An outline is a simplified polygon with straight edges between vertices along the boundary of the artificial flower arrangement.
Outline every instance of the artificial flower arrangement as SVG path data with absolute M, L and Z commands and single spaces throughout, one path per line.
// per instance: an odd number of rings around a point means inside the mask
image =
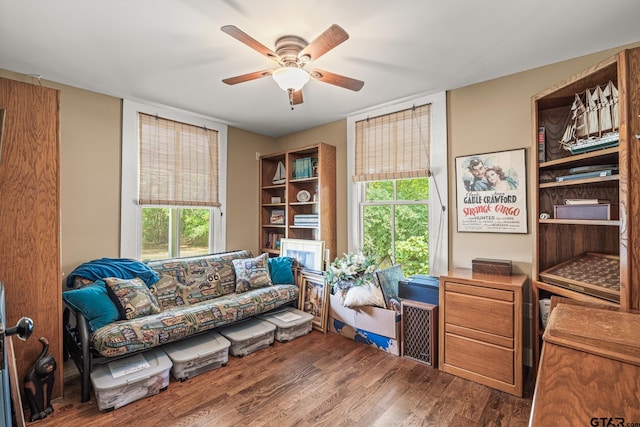
M 337 296 L 343 305 L 347 307 L 351 307 L 359 305 L 375 305 L 384 307 L 384 300 L 379 286 L 374 278 L 374 274 L 378 267 L 378 260 L 374 255 L 366 253 L 359 249 L 357 252 L 343 254 L 343 257 L 337 258 L 331 263 L 326 275 L 326 283 L 331 286 L 333 294 Z

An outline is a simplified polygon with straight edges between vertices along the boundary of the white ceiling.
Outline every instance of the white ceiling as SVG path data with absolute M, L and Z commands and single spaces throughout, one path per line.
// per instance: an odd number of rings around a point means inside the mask
M 633 42 L 640 41 L 640 0 L 482 0 L 277 0 L 0 0 L 0 68 L 123 98 L 166 105 L 209 116 L 233 126 L 266 135 L 279 136 L 345 118 L 348 114 L 405 97 L 448 90 Z M 220 30 L 223 25 L 233 24 L 272 50 L 279 36 L 294 34 L 311 41 L 335 22 L 350 34 L 350 39 L 308 65 L 365 81 L 362 91 L 355 92 L 312 80 L 304 87 L 304 102 L 291 111 L 286 94 L 268 77 L 232 86 L 220 82 L 224 78 L 275 67 L 274 63 Z

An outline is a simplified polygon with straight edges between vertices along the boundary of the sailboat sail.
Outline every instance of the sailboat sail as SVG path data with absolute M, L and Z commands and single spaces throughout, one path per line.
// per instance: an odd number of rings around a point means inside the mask
M 277 167 L 276 171 L 272 180 L 273 185 L 280 184 L 284 184 L 286 181 L 286 171 L 284 165 L 281 161 L 279 161 Z
M 618 118 L 617 114 L 618 92 L 613 82 L 609 81 L 606 85 L 590 88 L 580 93 L 576 93 L 572 104 L 563 136 L 559 142 L 566 149 L 574 154 L 600 148 L 610 147 L 618 144 Z

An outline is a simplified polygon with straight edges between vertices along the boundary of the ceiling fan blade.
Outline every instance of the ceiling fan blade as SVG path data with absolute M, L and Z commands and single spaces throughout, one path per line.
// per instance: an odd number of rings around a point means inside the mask
M 292 104 L 295 105 L 303 103 L 303 99 L 302 90 L 298 90 L 298 91 L 293 92 L 292 97 Z
M 233 85 L 253 80 L 271 75 L 273 70 L 261 70 L 263 71 L 258 71 L 246 74 L 228 78 L 222 80 L 225 84 Z
M 348 33 L 338 25 L 334 24 L 326 30 L 319 36 L 309 44 L 299 53 L 298 57 L 304 62 L 309 62 L 317 59 L 349 38 Z
M 221 30 L 231 36 L 263 55 L 272 60 L 277 62 L 281 62 L 282 60 L 277 54 L 270 49 L 259 42 L 235 26 L 233 25 L 226 25 L 222 27 L 221 26 Z
M 363 81 L 351 78 L 337 74 L 321 70 L 316 69 L 309 73 L 311 77 L 322 82 L 334 85 L 355 91 L 359 91 L 363 87 L 364 83 Z

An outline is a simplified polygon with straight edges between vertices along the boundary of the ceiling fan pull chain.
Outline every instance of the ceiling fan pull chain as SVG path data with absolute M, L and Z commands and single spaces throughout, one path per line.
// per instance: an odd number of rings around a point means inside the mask
M 294 90 L 292 89 L 288 89 L 288 93 L 289 101 L 291 109 L 292 110 L 294 110 L 294 102 L 293 98 Z

